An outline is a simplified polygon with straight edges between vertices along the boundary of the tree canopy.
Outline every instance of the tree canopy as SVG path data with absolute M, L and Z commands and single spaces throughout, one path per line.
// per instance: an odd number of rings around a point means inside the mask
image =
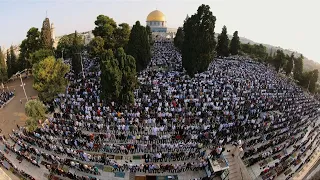
M 181 51 L 183 46 L 184 34 L 183 28 L 181 27 L 179 27 L 177 31 L 176 35 L 174 39 L 174 45 Z
M 46 49 L 41 49 L 37 51 L 33 53 L 32 53 L 30 58 L 31 64 L 36 64 L 48 57 L 51 56 L 53 56 L 54 55 L 52 50 Z
M 264 45 L 260 44 L 252 44 L 249 43 L 245 44 L 241 44 L 240 47 L 242 54 L 245 54 L 251 57 L 252 58 L 256 58 L 262 61 L 266 61 L 266 60 L 268 56 L 267 49 Z M 270 63 L 272 63 L 271 61 Z
M 223 26 L 221 34 L 218 35 L 218 41 L 216 49 L 217 53 L 218 56 L 222 56 L 226 57 L 229 56 L 229 39 L 227 34 L 227 30 L 226 26 Z
M 101 94 L 102 98 L 108 101 L 113 101 L 125 104 L 129 103 L 133 103 L 134 99 L 133 92 L 137 84 L 136 70 L 136 66 L 135 59 L 131 56 L 125 54 L 123 48 L 118 48 L 114 55 L 113 50 L 108 50 L 101 63 L 101 73 L 102 71 L 101 78 L 102 92 Z
M 53 42 L 50 22 L 49 19 L 50 18 L 45 18 L 45 21 L 44 19 L 41 31 L 41 36 L 42 48 L 47 49 L 49 49 L 53 50 Z
M 53 56 L 50 56 L 45 59 L 34 65 L 33 70 L 34 81 L 33 88 L 39 92 L 39 99 L 45 102 L 51 102 L 58 93 L 64 92 L 65 88 L 67 84 L 67 80 L 65 78 L 66 73 L 70 71 L 70 67 L 66 64 L 60 59 L 56 60 Z
M 3 52 L 0 46 L 0 74 L 1 78 L 0 79 L 2 83 L 6 80 L 7 80 L 7 69 L 5 61 L 5 57 Z
M 83 47 L 81 43 L 78 38 L 77 32 L 75 30 L 72 46 L 72 60 L 71 58 L 72 68 L 75 75 L 79 75 L 82 70 L 81 60 L 82 52 L 82 47 Z
M 229 51 L 231 55 L 238 55 L 240 50 L 240 39 L 238 35 L 238 31 L 236 31 L 233 33 L 233 37 L 230 43 Z
M 10 50 L 7 50 L 7 74 L 8 78 L 12 78 L 10 77 L 15 74 L 17 72 L 18 72 L 17 66 L 16 62 L 17 64 L 17 57 L 14 51 L 13 45 L 12 47 L 11 45 Z
M 215 54 L 214 50 L 216 43 L 215 39 L 214 32 L 216 17 L 212 15 L 212 13 L 209 6 L 203 4 L 198 8 L 197 13 L 193 15 L 189 18 L 187 18 L 183 26 L 184 35 L 184 39 L 182 49 L 182 63 L 187 72 L 190 76 L 194 76 L 195 73 L 206 71 Z
M 26 122 L 26 127 L 27 131 L 32 132 L 36 130 L 37 129 L 39 120 L 43 120 L 46 116 L 47 107 L 40 101 L 37 99 L 34 100 L 29 100 L 25 105 L 25 112 L 28 117 L 28 118 Z
M 95 37 L 96 37 L 100 36 L 104 41 L 104 48 L 106 49 L 110 49 L 114 50 L 117 48 L 121 47 L 125 47 L 129 41 L 130 29 L 129 25 L 125 23 L 121 23 L 118 27 L 116 22 L 111 18 L 107 16 L 103 15 L 99 15 L 96 20 L 95 23 L 96 26 L 93 31 L 92 31 Z
M 300 81 L 302 77 L 303 73 L 303 57 L 302 55 L 299 57 L 294 59 L 294 66 L 293 71 L 294 79 L 298 81 Z
M 153 44 L 152 32 L 150 26 L 147 25 L 146 27 L 146 31 L 148 36 L 148 40 L 150 44 Z
M 75 36 L 75 33 L 73 33 L 66 35 L 62 36 L 58 43 L 56 53 L 57 57 L 67 59 L 65 58 L 70 58 L 72 57 L 72 53 L 74 40 L 76 36 L 76 41 L 78 45 L 79 45 L 81 49 L 84 47 L 84 37 L 79 34 L 78 34 Z
M 26 102 L 25 107 L 25 112 L 27 116 L 37 120 L 42 120 L 46 117 L 46 113 L 47 109 L 45 105 L 40 101 L 37 99 L 33 100 L 30 100 Z
M 151 55 L 150 46 L 148 38 L 148 35 L 145 27 L 141 25 L 139 21 L 137 21 L 133 26 L 131 32 L 128 44 L 127 53 L 128 54 L 134 57 L 136 64 L 136 71 L 140 71 L 147 67 L 147 66 L 151 59 Z
M 20 70 L 27 68 L 31 68 L 33 64 L 31 62 L 31 54 L 34 53 L 42 48 L 42 45 L 41 34 L 38 28 L 33 27 L 29 29 L 26 36 L 26 40 L 25 38 L 20 45 L 19 63 L 21 67 Z
M 294 64 L 294 54 L 292 53 L 290 57 L 288 56 L 286 56 L 287 62 L 284 70 L 285 70 L 286 75 L 290 75 L 292 71 Z
M 277 72 L 279 72 L 281 68 L 283 68 L 286 63 L 286 58 L 284 52 L 281 50 L 277 50 L 276 53 L 276 55 L 273 61 L 273 63 L 275 67 Z
M 98 36 L 96 37 L 90 41 L 89 45 L 88 46 L 88 51 L 91 58 L 99 57 L 99 58 L 106 53 L 106 50 L 104 48 L 104 41 L 102 37 Z

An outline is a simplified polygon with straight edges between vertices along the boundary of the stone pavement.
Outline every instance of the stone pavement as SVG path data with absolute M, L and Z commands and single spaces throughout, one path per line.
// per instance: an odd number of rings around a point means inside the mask
M 11 91 L 15 91 L 15 96 L 4 108 L 0 109 L 0 128 L 2 129 L 2 133 L 0 134 L 7 135 L 12 132 L 12 129 L 17 129 L 17 125 L 21 126 L 25 125 L 25 120 L 26 120 L 24 104 L 26 102 L 24 93 L 22 88 L 20 79 L 16 79 L 15 81 L 9 82 L 6 86 L 8 85 L 8 89 Z M 26 79 L 23 79 L 25 86 L 26 93 L 28 97 L 37 95 L 37 92 L 32 88 L 33 79 L 34 78 L 30 77 Z M 20 99 L 22 100 L 22 104 L 20 103 Z M 7 90 L 7 88 L 4 89 Z
M 4 173 L 4 169 L 3 171 L 1 167 L 0 170 L 0 180 L 12 180 L 6 173 L 5 171 Z
M 318 160 L 320 160 L 320 147 L 318 147 L 316 151 L 314 153 L 310 159 L 311 159 L 301 170 L 301 171 L 296 174 L 293 178 L 294 180 L 298 180 L 305 179 L 309 172 L 314 166 L 316 163 L 317 165 Z M 317 169 L 319 169 L 318 167 Z M 312 177 L 311 175 L 310 177 Z
M 225 145 L 226 151 L 223 153 L 227 160 L 229 164 L 229 179 L 232 180 L 250 180 L 252 179 L 248 172 L 246 167 L 240 157 L 242 155 L 238 148 L 234 148 L 236 147 L 231 145 Z M 233 158 L 232 154 L 233 152 L 235 156 Z M 230 150 L 230 152 L 227 152 L 227 150 Z

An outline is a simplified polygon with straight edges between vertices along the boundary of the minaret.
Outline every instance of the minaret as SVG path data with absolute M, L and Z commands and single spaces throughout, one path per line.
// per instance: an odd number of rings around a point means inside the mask
M 53 23 L 51 23 L 51 36 L 54 41 L 55 39 L 55 28 Z

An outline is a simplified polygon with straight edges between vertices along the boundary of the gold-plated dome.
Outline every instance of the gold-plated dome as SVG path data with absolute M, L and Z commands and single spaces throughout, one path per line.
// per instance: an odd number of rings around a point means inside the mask
M 147 17 L 147 21 L 158 21 L 163 22 L 161 21 L 166 21 L 165 15 L 160 11 L 159 10 L 155 10 L 150 13 L 149 14 Z

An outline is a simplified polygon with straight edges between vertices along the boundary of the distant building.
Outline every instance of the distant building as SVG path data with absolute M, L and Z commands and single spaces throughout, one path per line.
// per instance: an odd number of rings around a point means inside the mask
M 175 37 L 177 30 L 176 28 L 169 28 L 167 27 L 167 23 L 165 15 L 160 11 L 159 10 L 155 10 L 148 14 L 146 21 L 146 25 L 150 27 L 151 30 L 154 37 L 157 38 L 163 38 L 172 39 Z

